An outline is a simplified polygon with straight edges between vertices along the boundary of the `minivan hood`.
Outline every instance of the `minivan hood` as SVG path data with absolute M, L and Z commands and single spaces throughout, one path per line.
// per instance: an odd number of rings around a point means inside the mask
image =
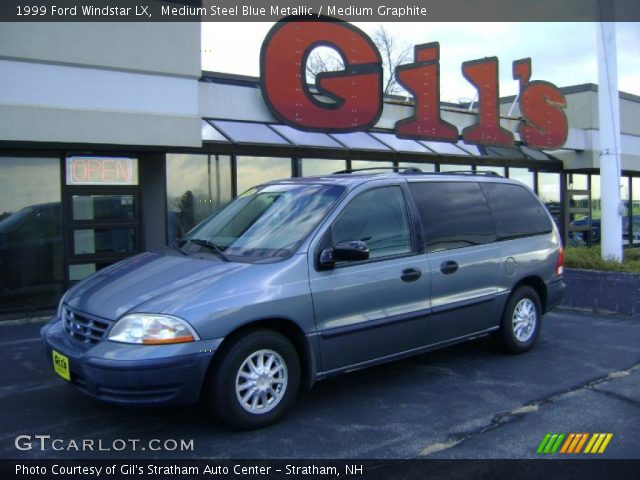
M 199 293 L 202 289 L 211 289 L 211 278 L 225 276 L 246 268 L 251 268 L 250 264 L 223 262 L 207 256 L 185 256 L 172 249 L 162 249 L 157 251 L 144 253 L 125 260 L 98 272 L 87 278 L 70 290 L 65 299 L 65 303 L 73 309 L 107 319 L 116 320 L 125 314 L 131 312 L 139 312 L 160 313 L 171 305 L 177 291 L 183 291 L 185 296 Z

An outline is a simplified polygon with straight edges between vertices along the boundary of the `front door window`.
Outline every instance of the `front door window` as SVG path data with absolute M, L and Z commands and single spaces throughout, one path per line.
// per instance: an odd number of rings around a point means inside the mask
M 334 225 L 332 231 L 334 245 L 341 242 L 356 240 L 365 242 L 369 248 L 370 253 L 369 258 L 373 259 L 377 258 L 410 253 L 412 249 L 408 217 L 403 195 L 399 187 L 385 187 L 371 190 L 360 195 L 351 202 Z

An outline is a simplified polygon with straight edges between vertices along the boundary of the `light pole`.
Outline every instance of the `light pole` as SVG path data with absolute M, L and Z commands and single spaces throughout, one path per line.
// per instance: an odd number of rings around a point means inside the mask
M 616 41 L 615 30 L 615 22 L 601 22 L 596 25 L 598 44 L 598 65 L 599 145 L 600 174 L 601 190 L 601 250 L 602 258 L 622 262 L 622 216 L 620 197 L 620 128 L 619 99 L 617 83 Z M 602 20 L 603 8 L 613 8 L 612 3 L 600 1 L 599 5 Z

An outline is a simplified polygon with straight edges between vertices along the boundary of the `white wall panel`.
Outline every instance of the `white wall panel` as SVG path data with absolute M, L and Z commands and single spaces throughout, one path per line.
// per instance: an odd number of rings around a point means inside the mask
M 4 60 L 0 60 L 0 104 L 88 110 L 99 110 L 177 115 L 198 115 L 198 82 L 193 79 L 166 76 L 47 64 Z

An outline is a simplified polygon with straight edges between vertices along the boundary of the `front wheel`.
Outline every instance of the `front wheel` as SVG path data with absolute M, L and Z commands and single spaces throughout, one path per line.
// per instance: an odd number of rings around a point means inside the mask
M 272 330 L 261 329 L 252 331 L 235 339 L 220 352 L 220 356 L 215 357 L 207 392 L 210 406 L 219 420 L 234 428 L 246 430 L 263 427 L 278 421 L 293 406 L 300 384 L 300 363 L 296 350 L 287 338 Z
M 506 305 L 501 324 L 501 327 L 496 336 L 499 342 L 504 349 L 511 353 L 523 353 L 531 349 L 537 339 L 541 328 L 542 318 L 541 302 L 538 293 L 532 288 L 528 286 L 522 286 L 512 293 Z

